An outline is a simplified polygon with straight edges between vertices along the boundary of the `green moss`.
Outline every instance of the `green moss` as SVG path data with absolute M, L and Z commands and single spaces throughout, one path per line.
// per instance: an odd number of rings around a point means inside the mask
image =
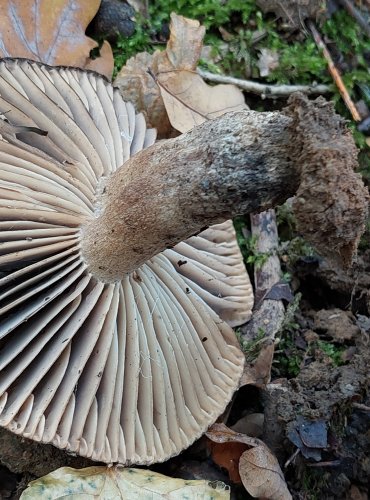
M 330 84 L 333 89 L 332 99 L 336 102 L 337 111 L 349 120 L 356 143 L 360 150 L 359 160 L 361 173 L 370 181 L 370 150 L 365 141 L 365 136 L 358 131 L 335 86 L 327 68 L 327 63 L 308 32 L 303 39 L 281 30 L 273 15 L 262 14 L 253 0 L 151 0 L 148 20 L 138 15 L 135 34 L 127 39 L 121 37 L 113 48 L 116 74 L 129 58 L 141 51 L 151 52 L 162 46 L 157 42 L 166 38 L 171 11 L 198 20 L 207 28 L 205 43 L 212 48 L 213 60 L 202 61 L 203 65 L 213 72 L 230 74 L 242 78 L 260 78 L 257 64 L 262 48 L 276 51 L 279 56 L 279 66 L 271 71 L 265 81 L 273 83 L 308 84 L 315 82 Z M 354 101 L 364 99 L 370 107 L 370 41 L 352 17 L 343 9 L 339 9 L 336 13 L 320 27 L 321 31 L 334 58 L 344 64 L 343 79 Z M 227 40 L 223 39 L 221 30 Z
M 141 52 L 153 52 L 155 48 L 152 43 L 150 35 L 149 24 L 148 25 L 142 17 L 138 17 L 135 29 L 135 33 L 129 38 L 119 37 L 116 43 L 113 47 L 114 63 L 114 78 L 127 61 L 130 58 Z
M 312 346 L 321 350 L 324 354 L 330 358 L 335 366 L 340 366 L 344 364 L 343 358 L 342 356 L 345 349 L 344 347 L 336 345 L 330 342 L 326 341 L 319 340 Z
M 288 305 L 282 325 L 278 334 L 279 341 L 278 348 L 275 352 L 274 361 L 274 367 L 279 372 L 279 376 L 285 376 L 289 378 L 295 377 L 299 374 L 302 361 L 304 357 L 304 351 L 295 345 L 295 334 L 299 329 L 299 325 L 296 320 L 296 313 L 299 309 L 302 295 L 299 292 L 294 298 L 293 302 Z
M 240 346 L 246 357 L 247 363 L 251 363 L 256 360 L 261 350 L 262 346 L 266 339 L 265 337 L 265 333 L 264 329 L 260 328 L 257 335 L 255 339 L 246 342 L 243 338 L 239 328 L 238 327 L 235 331 L 236 336 L 239 342 Z
M 244 217 L 238 217 L 234 219 L 234 226 L 236 233 L 238 244 L 241 250 L 242 255 L 245 262 L 247 266 L 253 266 L 258 269 L 265 263 L 271 254 L 269 253 L 263 253 L 258 251 L 257 246 L 258 239 L 257 236 L 250 236 L 246 237 L 245 234 L 246 223 Z

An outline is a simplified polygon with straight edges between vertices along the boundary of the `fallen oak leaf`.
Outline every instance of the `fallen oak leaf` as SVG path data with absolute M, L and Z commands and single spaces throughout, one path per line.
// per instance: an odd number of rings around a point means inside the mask
M 244 452 L 240 457 L 239 466 L 239 473 L 243 484 L 250 495 L 256 498 L 264 498 L 274 500 L 290 500 L 292 497 L 288 489 L 278 461 L 265 444 L 261 442 L 261 444 Z
M 97 42 L 85 36 L 85 29 L 95 15 L 100 5 L 100 0 L 60 0 L 52 2 L 48 0 L 5 0 L 0 3 L 0 31 L 1 35 L 0 52 L 0 57 L 21 57 L 45 63 L 51 65 L 65 65 L 91 69 L 99 72 L 103 69 L 106 76 L 111 77 L 113 66 L 113 55 L 111 49 L 106 45 L 103 50 L 104 58 L 103 65 L 100 57 L 93 60 L 90 57 L 90 51 L 98 46 Z

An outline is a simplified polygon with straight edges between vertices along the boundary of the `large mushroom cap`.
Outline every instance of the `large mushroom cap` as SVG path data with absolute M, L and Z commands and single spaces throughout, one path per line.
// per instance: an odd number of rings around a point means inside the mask
M 238 385 L 244 362 L 230 326 L 246 321 L 250 317 L 253 295 L 230 222 L 218 225 L 152 258 L 135 271 L 117 283 L 102 283 L 90 273 L 80 254 L 80 226 L 95 214 L 94 200 L 99 180 L 121 166 L 130 156 L 153 143 L 156 133 L 147 129 L 142 115 L 136 114 L 131 104 L 124 102 L 118 91 L 98 75 L 72 68 L 53 68 L 23 60 L 2 60 L 0 64 L 0 110 L 2 114 L 0 151 L 0 424 L 18 434 L 101 461 L 144 464 L 167 459 L 192 443 L 222 412 Z

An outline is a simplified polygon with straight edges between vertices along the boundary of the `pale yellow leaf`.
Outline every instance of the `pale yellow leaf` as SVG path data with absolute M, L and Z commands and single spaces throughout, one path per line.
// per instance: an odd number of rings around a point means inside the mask
M 29 486 L 21 496 L 21 500 L 54 500 L 62 498 L 66 500 L 91 500 L 95 499 L 104 500 L 184 500 L 188 499 L 197 500 L 230 500 L 229 487 L 220 482 L 212 483 L 202 480 L 185 480 L 167 477 L 149 470 L 115 467 L 104 467 L 96 466 L 83 469 L 61 468 L 41 478 L 31 482 Z
M 288 489 L 282 472 L 278 462 L 267 446 L 261 442 L 261 444 L 246 451 L 241 455 L 239 463 L 239 473 L 244 486 L 250 495 L 256 498 L 264 498 L 274 500 L 291 500 L 292 497 Z

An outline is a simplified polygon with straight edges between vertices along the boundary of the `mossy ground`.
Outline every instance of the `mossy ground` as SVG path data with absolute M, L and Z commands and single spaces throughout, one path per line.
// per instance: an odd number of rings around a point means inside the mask
M 167 38 L 170 13 L 174 12 L 200 21 L 207 29 L 205 44 L 210 47 L 210 56 L 202 60 L 201 64 L 213 72 L 223 73 L 237 77 L 260 79 L 258 63 L 262 48 L 274 51 L 280 56 L 278 66 L 269 73 L 265 81 L 272 83 L 302 84 L 321 83 L 332 85 L 333 93 L 331 97 L 336 103 L 338 111 L 350 120 L 357 144 L 361 149 L 361 168 L 366 178 L 370 178 L 370 160 L 369 149 L 365 144 L 365 137 L 358 132 L 347 111 L 327 69 L 327 64 L 309 33 L 302 24 L 302 29 L 293 31 L 286 28 L 281 20 L 277 20 L 273 14 L 264 14 L 257 8 L 255 0 L 229 0 L 225 2 L 218 0 L 154 0 L 149 3 L 149 14 L 147 18 L 138 15 L 136 21 L 136 31 L 132 37 L 119 39 L 114 49 L 116 72 L 120 69 L 129 58 L 142 51 L 151 52 L 164 46 Z M 370 106 L 370 41 L 356 22 L 344 9 L 339 9 L 319 27 L 343 76 L 344 82 L 354 101 L 362 99 Z M 264 105 L 259 100 L 256 104 L 257 109 L 263 109 Z M 271 106 L 271 102 L 265 104 Z

